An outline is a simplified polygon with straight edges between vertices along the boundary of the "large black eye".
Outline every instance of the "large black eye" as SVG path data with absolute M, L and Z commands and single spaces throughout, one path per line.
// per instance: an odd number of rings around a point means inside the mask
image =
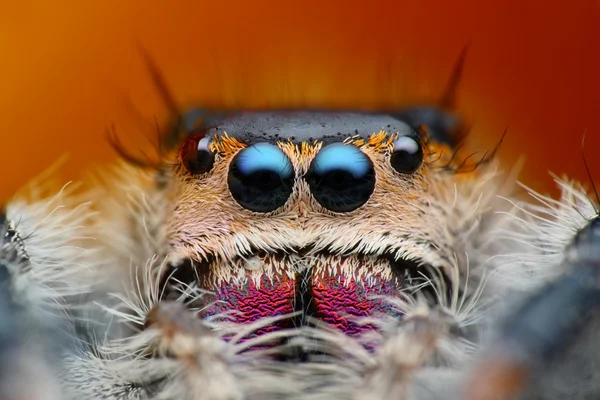
M 312 162 L 306 177 L 312 193 L 316 200 L 324 207 L 335 212 L 348 212 L 356 209 L 367 202 L 374 190 L 375 184 L 375 175 L 373 163 L 357 146 L 340 143 L 333 143 L 321 149 Z
M 290 160 L 279 147 L 266 143 L 258 143 L 240 151 L 234 158 L 231 163 L 228 178 L 229 189 L 234 199 L 243 207 L 251 211 L 260 212 L 269 212 L 283 206 L 293 191 L 294 177 L 294 171 Z
M 188 171 L 192 174 L 200 174 L 208 172 L 213 167 L 215 156 L 213 152 L 209 150 L 209 138 L 201 138 L 200 140 L 194 139 L 188 141 L 184 146 L 181 153 L 182 162 Z
M 400 173 L 411 174 L 415 172 L 421 165 L 423 160 L 423 150 L 421 144 L 414 138 L 410 136 L 401 136 L 396 140 L 394 142 L 394 150 L 391 156 L 391 160 L 390 161 L 393 168 Z

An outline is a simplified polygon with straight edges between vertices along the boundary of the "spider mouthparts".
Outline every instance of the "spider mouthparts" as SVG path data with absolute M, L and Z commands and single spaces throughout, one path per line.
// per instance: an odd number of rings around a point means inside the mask
M 341 255 L 315 251 L 308 246 L 296 251 L 269 253 L 255 251 L 253 256 L 240 257 L 233 261 L 222 261 L 216 258 L 200 262 L 188 259 L 164 274 L 162 286 L 167 285 L 166 296 L 181 296 L 184 290 L 173 291 L 168 288 L 180 285 L 194 285 L 210 294 L 203 296 L 198 307 L 203 309 L 203 316 L 235 315 L 235 322 L 242 324 L 250 324 L 265 318 L 293 314 L 293 316 L 261 327 L 254 332 L 253 336 L 284 329 L 292 330 L 312 325 L 311 320 L 319 320 L 350 336 L 356 336 L 366 331 L 377 329 L 372 323 L 364 323 L 361 319 L 385 316 L 399 318 L 403 314 L 385 298 L 398 298 L 401 290 L 416 286 L 424 273 L 418 262 L 404 259 L 396 260 L 391 255 L 377 256 L 358 254 Z

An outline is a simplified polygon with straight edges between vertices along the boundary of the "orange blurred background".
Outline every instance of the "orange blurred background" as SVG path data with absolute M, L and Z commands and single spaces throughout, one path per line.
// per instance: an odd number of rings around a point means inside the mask
M 554 190 L 548 169 L 587 181 L 581 155 L 581 139 L 587 129 L 586 152 L 593 176 L 600 177 L 600 119 L 600 1 L 578 0 L 567 3 L 536 0 L 471 0 L 323 1 L 279 2 L 262 0 L 244 1 L 68 1 L 0 0 L 0 116 L 3 140 L 0 149 L 4 170 L 0 196 L 4 198 L 67 152 L 70 156 L 64 168 L 64 179 L 76 179 L 83 168 L 91 168 L 116 157 L 106 140 L 105 129 L 113 123 L 128 146 L 147 146 L 154 129 L 154 118 L 164 123 L 168 115 L 136 47 L 138 41 L 153 55 L 180 105 L 259 106 L 285 104 L 316 106 L 387 106 L 437 100 L 463 46 L 470 45 L 459 97 L 459 109 L 474 123 L 469 146 L 482 151 L 493 146 L 508 126 L 508 135 L 499 154 L 509 167 L 521 155 L 527 156 L 522 181 L 542 191 Z

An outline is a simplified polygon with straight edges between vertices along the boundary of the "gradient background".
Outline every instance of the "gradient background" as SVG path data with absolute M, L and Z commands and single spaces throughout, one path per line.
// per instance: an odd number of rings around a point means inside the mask
M 116 157 L 106 140 L 105 130 L 112 122 L 128 146 L 146 147 L 155 135 L 154 117 L 163 122 L 168 115 L 134 44 L 139 41 L 153 54 L 180 105 L 200 104 L 231 106 L 298 105 L 392 106 L 437 99 L 463 46 L 470 44 L 458 106 L 474 123 L 469 146 L 482 151 L 494 145 L 506 127 L 510 130 L 499 155 L 510 165 L 522 154 L 527 158 L 522 180 L 540 191 L 554 190 L 548 169 L 587 181 L 581 157 L 581 138 L 587 129 L 586 152 L 593 176 L 600 177 L 600 12 L 599 0 L 579 0 L 566 3 L 534 0 L 306 1 L 299 2 L 251 1 L 66 1 L 0 0 L 0 114 L 2 142 L 0 149 L 3 171 L 0 199 L 5 199 L 26 181 L 68 152 L 63 179 L 77 179 L 83 167 L 88 168 Z

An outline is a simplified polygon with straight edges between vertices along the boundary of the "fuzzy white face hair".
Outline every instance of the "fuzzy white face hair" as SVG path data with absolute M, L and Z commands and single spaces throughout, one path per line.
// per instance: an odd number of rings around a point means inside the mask
M 594 399 L 600 392 L 595 365 L 600 359 L 594 339 L 599 288 L 600 240 L 597 206 L 579 185 L 558 179 L 563 195 L 558 201 L 520 188 L 513 172 L 503 172 L 491 156 L 471 163 L 445 134 L 420 129 L 416 116 L 354 112 L 273 111 L 237 113 L 196 128 L 151 168 L 120 164 L 89 187 L 62 189 L 56 196 L 43 193 L 41 182 L 32 182 L 29 194 L 16 196 L 4 209 L 0 276 L 0 399 L 130 400 L 347 399 Z

